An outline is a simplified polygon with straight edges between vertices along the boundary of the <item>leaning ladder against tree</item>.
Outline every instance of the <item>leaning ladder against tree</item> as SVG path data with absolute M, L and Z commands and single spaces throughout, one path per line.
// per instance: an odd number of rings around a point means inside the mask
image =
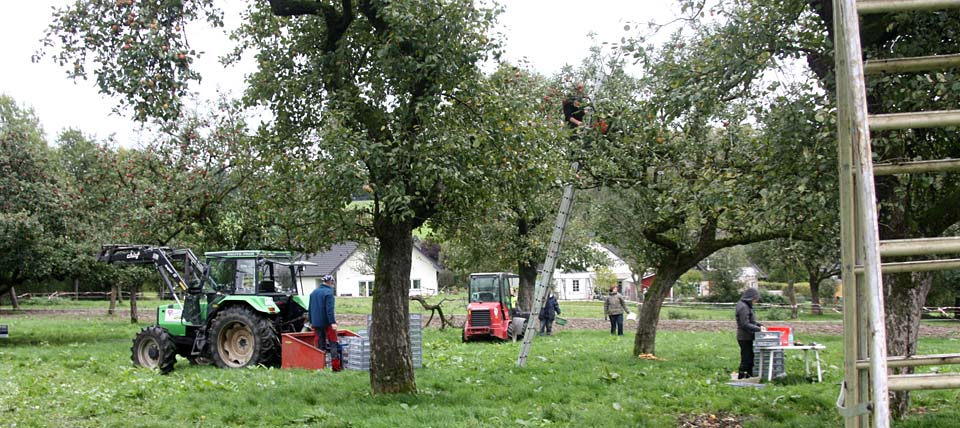
M 881 275 L 902 272 L 919 272 L 960 268 L 960 259 L 925 260 L 881 263 L 881 257 L 905 257 L 960 253 L 960 237 L 886 240 L 880 242 L 874 176 L 900 174 L 960 171 L 960 160 L 928 160 L 890 164 L 873 164 L 869 131 L 960 126 L 960 110 L 868 115 L 864 74 L 925 72 L 960 67 L 960 54 L 862 61 L 858 15 L 907 11 L 960 8 L 960 0 L 834 0 L 834 17 L 836 54 L 839 152 L 841 195 L 841 241 L 844 313 L 844 380 L 837 404 L 848 428 L 872 426 L 886 428 L 890 423 L 889 391 L 960 388 L 960 374 L 908 374 L 888 375 L 888 368 L 960 363 L 960 354 L 887 357 L 886 330 Z
M 574 183 L 569 182 L 564 185 L 563 192 L 556 220 L 548 246 L 546 258 L 535 286 L 533 306 L 526 324 L 523 341 L 516 365 L 524 368 L 536 331 L 536 325 L 533 320 L 539 313 L 553 280 L 553 275 L 560 252 L 560 247 L 565 233 L 572 207 L 575 191 Z M 585 107 L 585 119 L 581 128 L 585 131 L 592 125 L 593 107 Z M 602 84 L 603 75 L 601 71 L 589 97 L 591 102 L 598 92 Z M 578 161 L 573 161 L 572 170 L 576 173 L 580 169 Z

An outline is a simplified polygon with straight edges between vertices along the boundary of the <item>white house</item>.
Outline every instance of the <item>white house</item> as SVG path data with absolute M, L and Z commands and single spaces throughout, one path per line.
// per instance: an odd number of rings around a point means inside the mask
M 609 290 L 598 290 L 596 283 L 596 273 L 592 267 L 585 272 L 570 272 L 556 271 L 554 275 L 554 285 L 559 300 L 591 300 L 596 294 L 605 295 Z M 605 255 L 609 261 L 607 266 L 616 277 L 619 289 L 627 298 L 633 300 L 637 298 L 633 295 L 639 291 L 634 281 L 633 273 L 627 264 L 616 252 L 614 248 L 594 243 L 590 246 Z
M 320 284 L 320 279 L 325 275 L 331 275 L 336 279 L 336 296 L 371 296 L 375 283 L 374 268 L 366 262 L 372 258 L 365 256 L 363 252 L 355 242 L 333 245 L 328 252 L 311 255 L 304 260 L 316 264 L 315 266 L 307 266 L 303 272 L 303 293 L 308 294 Z M 412 256 L 410 295 L 434 295 L 439 292 L 438 279 L 440 267 L 415 244 Z

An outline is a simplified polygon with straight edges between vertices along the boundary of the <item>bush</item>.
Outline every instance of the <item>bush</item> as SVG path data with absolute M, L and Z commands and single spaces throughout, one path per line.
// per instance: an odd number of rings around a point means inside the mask
M 784 295 L 771 294 L 766 290 L 760 289 L 761 303 L 774 304 L 789 304 L 788 300 Z
M 766 312 L 764 318 L 767 320 L 775 321 L 786 320 L 790 318 L 790 311 L 782 308 L 772 308 Z
M 52 297 L 48 298 L 42 297 L 37 298 L 21 299 L 19 302 L 21 306 L 57 306 L 71 302 L 70 299 L 67 299 L 59 297 Z
M 696 319 L 696 316 L 687 312 L 679 310 L 675 310 L 671 309 L 672 310 L 668 310 L 667 315 L 668 319 L 673 320 L 692 319 Z

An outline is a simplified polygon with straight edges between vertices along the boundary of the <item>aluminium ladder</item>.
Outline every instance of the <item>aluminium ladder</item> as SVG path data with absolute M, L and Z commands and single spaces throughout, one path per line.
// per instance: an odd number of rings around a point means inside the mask
M 539 274 L 535 285 L 533 305 L 525 327 L 523 340 L 516 364 L 519 367 L 524 367 L 532 345 L 533 340 L 537 330 L 533 317 L 537 317 L 550 289 L 552 288 L 553 276 L 560 253 L 561 245 L 572 209 L 575 192 L 575 188 L 573 182 L 568 182 L 564 186 L 556 221 L 552 233 L 543 267 Z M 584 106 L 585 116 L 581 129 L 588 129 L 592 124 L 592 118 L 594 110 L 593 106 Z M 601 72 L 588 98 L 591 102 L 603 83 Z M 579 169 L 579 162 L 575 161 L 571 165 L 575 174 Z
M 960 126 L 960 110 L 868 115 L 864 79 L 865 75 L 887 73 L 915 73 L 960 67 L 960 55 L 939 55 L 923 57 L 862 61 L 858 15 L 895 12 L 960 8 L 960 0 L 834 0 L 835 55 L 837 83 L 841 242 L 844 314 L 844 380 L 837 404 L 848 428 L 888 428 L 890 423 L 889 392 L 928 389 L 960 388 L 960 373 L 889 375 L 889 368 L 944 364 L 960 364 L 960 354 L 887 357 L 885 321 L 881 273 L 914 272 L 960 268 L 960 259 L 946 259 L 883 263 L 880 257 L 894 257 L 960 253 L 960 237 L 946 237 L 879 241 L 874 176 L 885 175 L 960 171 L 960 160 L 951 159 L 882 164 L 872 164 L 870 131 L 920 128 Z

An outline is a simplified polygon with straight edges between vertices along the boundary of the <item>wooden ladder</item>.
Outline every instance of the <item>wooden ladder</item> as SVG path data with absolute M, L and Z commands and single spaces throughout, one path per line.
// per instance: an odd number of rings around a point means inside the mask
M 868 14 L 960 8 L 960 0 L 833 0 L 834 16 L 839 145 L 841 237 L 844 325 L 844 380 L 837 404 L 848 428 L 890 427 L 889 391 L 898 391 L 960 388 L 960 373 L 889 375 L 889 368 L 960 363 L 960 354 L 888 357 L 881 274 L 888 273 L 960 269 L 960 258 L 883 263 L 881 257 L 923 256 L 960 253 L 960 237 L 945 237 L 879 241 L 874 176 L 885 175 L 960 171 L 960 159 L 933 160 L 873 165 L 869 131 L 960 126 L 960 110 L 869 115 L 864 80 L 866 75 L 886 73 L 920 73 L 960 66 L 960 55 L 941 55 L 868 61 L 864 65 L 860 41 L 859 16 Z

